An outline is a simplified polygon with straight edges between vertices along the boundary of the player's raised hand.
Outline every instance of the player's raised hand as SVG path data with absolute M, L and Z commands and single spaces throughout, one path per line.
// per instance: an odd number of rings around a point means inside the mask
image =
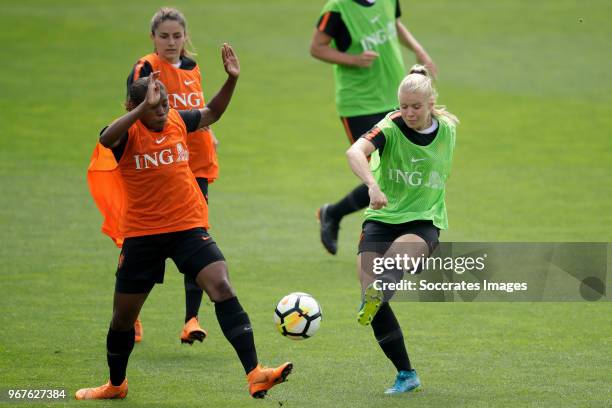
M 152 107 L 156 106 L 159 102 L 161 97 L 161 93 L 160 86 L 158 80 L 161 71 L 155 71 L 149 75 L 148 79 L 148 83 L 147 92 L 145 100 L 147 106 Z
M 228 43 L 224 43 L 221 51 L 222 53 L 222 59 L 226 73 L 231 77 L 237 78 L 240 73 L 240 67 L 239 63 L 238 58 L 233 49 Z
M 355 65 L 362 68 L 366 68 L 370 67 L 376 58 L 378 58 L 379 54 L 375 51 L 367 50 L 360 54 L 355 56 Z

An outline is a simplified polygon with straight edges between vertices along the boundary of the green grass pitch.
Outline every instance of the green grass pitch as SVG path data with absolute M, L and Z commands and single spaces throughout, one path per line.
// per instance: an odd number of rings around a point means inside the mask
M 80 406 L 341 407 L 603 407 L 612 405 L 612 306 L 608 303 L 394 303 L 413 362 L 424 384 L 424 393 L 389 399 L 381 393 L 393 381 L 394 371 L 376 344 L 370 329 L 355 324 L 359 295 L 354 263 L 361 216 L 353 215 L 342 224 L 339 256 L 326 256 L 319 242 L 314 212 L 321 203 L 335 200 L 357 184 L 343 157 L 348 144 L 334 106 L 331 66 L 311 59 L 307 47 L 323 1 L 286 0 L 176 1 L 170 3 L 184 11 L 204 74 L 205 94 L 210 98 L 224 78 L 218 49 L 224 40 L 236 47 L 243 70 L 235 98 L 224 118 L 214 128 L 220 140 L 221 178 L 210 187 L 212 233 L 228 260 L 232 281 L 253 323 L 260 361 L 272 365 L 291 359 L 296 366 L 289 382 L 273 389 L 265 401 L 251 401 L 239 361 L 219 329 L 211 302 L 204 302 L 200 314 L 210 338 L 192 347 L 179 345 L 184 309 L 182 278 L 168 262 L 165 284 L 154 289 L 142 312 L 146 339 L 135 347 L 128 369 L 130 392 L 128 399 Z M 147 21 L 162 2 L 22 0 L 1 2 L 0 131 L 0 388 L 65 388 L 70 392 L 107 381 L 105 346 L 118 250 L 99 231 L 101 219 L 88 193 L 84 174 L 99 130 L 122 111 L 126 75 L 137 58 L 151 51 Z M 424 2 L 402 0 L 403 19 L 439 65 L 438 99 L 461 118 L 453 170 L 447 192 L 450 228 L 440 239 L 448 241 L 612 241 L 612 89 L 610 41 L 612 37 L 612 5 L 609 1 L 435 0 Z M 321 302 L 325 318 L 316 337 L 294 343 L 276 334 L 271 318 L 275 303 L 292 290 L 310 292 Z M 406 52 L 407 66 L 414 62 Z

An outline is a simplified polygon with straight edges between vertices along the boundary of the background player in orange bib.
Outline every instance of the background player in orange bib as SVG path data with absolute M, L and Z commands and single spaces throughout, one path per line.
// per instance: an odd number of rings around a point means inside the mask
M 230 282 L 224 257 L 207 230 L 207 204 L 199 190 L 194 176 L 189 167 L 189 152 L 186 139 L 197 129 L 217 121 L 222 115 L 230 101 L 240 71 L 238 60 L 231 48 L 226 43 L 221 51 L 228 79 L 206 108 L 181 112 L 169 108 L 168 96 L 157 72 L 136 81 L 130 87 L 126 114 L 115 120 L 101 132 L 100 143 L 111 150 L 115 157 L 125 193 L 125 207 L 120 213 L 118 231 L 123 245 L 117 270 L 112 318 L 107 337 L 107 359 L 111 379 L 102 386 L 77 390 L 76 399 L 103 399 L 124 398 L 128 391 L 126 372 L 128 360 L 134 345 L 134 323 L 149 293 L 155 284 L 163 282 L 165 259 L 172 258 L 181 273 L 192 276 L 215 304 L 215 312 L 222 331 L 235 350 L 247 375 L 250 396 L 263 399 L 268 389 L 284 381 L 293 368 L 290 362 L 275 368 L 266 368 L 259 365 L 250 320 L 240 304 Z M 97 163 L 91 163 L 89 171 L 95 171 Z
M 159 71 L 159 79 L 164 85 L 168 94 L 168 101 L 171 108 L 179 110 L 200 109 L 206 106 L 202 88 L 200 68 L 186 47 L 190 42 L 187 32 L 187 21 L 179 10 L 172 8 L 161 8 L 152 17 L 150 34 L 154 47 L 154 52 L 140 58 L 134 66 L 127 80 L 128 89 L 135 80 L 149 75 L 155 71 Z M 216 140 L 210 128 L 198 129 L 186 139 L 189 150 L 189 165 L 205 198 L 208 202 L 208 185 L 218 177 L 218 166 L 216 154 Z M 203 294 L 202 290 L 189 275 L 184 275 L 185 295 L 185 325 L 180 335 L 181 343 L 193 344 L 195 340 L 202 341 L 208 333 L 200 327 L 198 314 Z M 143 336 L 142 323 L 138 318 L 135 325 L 136 341 L 141 341 Z

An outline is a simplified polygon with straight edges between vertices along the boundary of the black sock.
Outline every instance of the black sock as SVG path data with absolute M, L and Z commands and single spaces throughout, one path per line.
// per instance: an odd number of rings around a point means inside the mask
M 127 331 L 116 331 L 110 328 L 109 328 L 107 336 L 107 360 L 110 372 L 110 380 L 112 385 L 118 386 L 122 384 L 126 376 L 126 370 L 130 354 L 133 349 L 135 341 L 134 336 L 135 336 L 134 327 Z
M 371 324 L 376 338 L 381 348 L 385 354 L 394 365 L 398 371 L 410 371 L 412 368 L 404 342 L 402 331 L 389 303 L 384 302 L 375 316 Z
M 228 341 L 232 344 L 247 374 L 258 365 L 258 361 L 254 341 L 253 332 L 248 315 L 243 309 L 236 296 L 221 302 L 215 303 L 215 310 L 218 321 L 223 332 Z
M 349 214 L 369 206 L 369 199 L 368 188 L 365 184 L 361 184 L 336 203 L 328 207 L 328 211 L 329 215 L 338 220 Z
M 185 297 L 186 311 L 185 319 L 185 323 L 195 316 L 197 318 L 200 307 L 203 295 L 203 291 L 197 284 L 194 277 L 185 274 L 184 277 Z

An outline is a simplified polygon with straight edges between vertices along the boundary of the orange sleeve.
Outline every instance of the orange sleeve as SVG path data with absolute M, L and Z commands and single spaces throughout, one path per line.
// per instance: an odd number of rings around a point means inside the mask
M 371 130 L 364 135 L 365 139 L 369 140 L 370 141 L 376 137 L 381 131 L 381 129 L 380 128 L 375 126 L 375 127 L 371 129 Z
M 331 13 L 331 12 L 328 11 L 328 12 L 324 14 L 318 27 L 318 29 L 320 32 L 324 32 L 330 17 Z
M 122 178 L 118 168 L 118 165 L 111 150 L 97 143 L 91 158 L 87 173 L 87 180 L 92 197 L 104 219 L 102 226 L 102 232 L 110 237 L 118 247 L 122 247 L 123 239 L 120 233 L 120 222 L 124 214 L 126 202 L 126 196 Z

